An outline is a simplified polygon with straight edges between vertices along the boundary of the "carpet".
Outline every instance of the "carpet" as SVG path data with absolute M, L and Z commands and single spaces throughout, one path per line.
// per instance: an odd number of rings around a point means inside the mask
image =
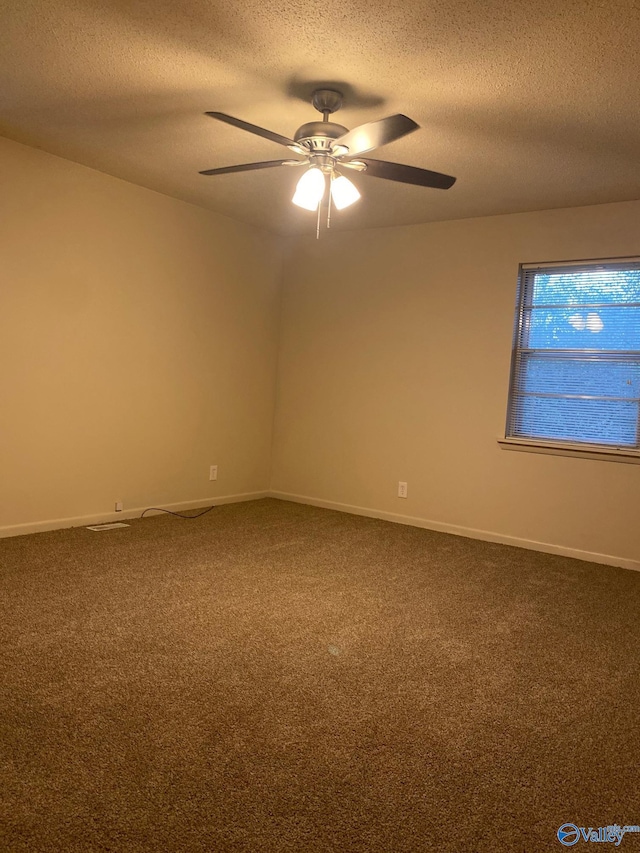
M 567 822 L 583 828 L 640 823 L 639 776 L 640 737 L 639 710 L 640 573 L 270 499 L 218 507 L 197 520 L 158 516 L 132 521 L 130 528 L 98 533 L 79 528 L 0 540 L 2 666 L 0 849 L 14 853 L 181 851 L 370 851 L 384 853 L 563 850 L 556 831 Z M 640 834 L 628 833 L 617 849 L 640 850 Z

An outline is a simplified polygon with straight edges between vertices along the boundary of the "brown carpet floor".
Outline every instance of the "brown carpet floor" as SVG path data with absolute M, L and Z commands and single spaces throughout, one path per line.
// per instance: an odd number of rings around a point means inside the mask
M 99 534 L 82 528 L 0 540 L 2 700 L 0 850 L 5 851 L 132 851 L 394 851 L 558 851 L 557 827 L 568 821 L 585 827 L 640 823 L 639 637 L 640 573 L 521 550 L 275 500 L 217 507 L 202 519 L 186 521 L 164 515 L 135 521 L 130 528 Z M 618 850 L 640 850 L 640 835 L 626 835 Z

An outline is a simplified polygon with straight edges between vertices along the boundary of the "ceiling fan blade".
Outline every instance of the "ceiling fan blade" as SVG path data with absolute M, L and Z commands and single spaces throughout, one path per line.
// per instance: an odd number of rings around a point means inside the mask
M 455 182 L 456 178 L 448 175 L 412 166 L 367 158 L 358 157 L 358 160 L 366 165 L 366 169 L 363 174 L 400 182 L 426 187 L 444 189 L 450 188 Z
M 199 174 L 204 175 L 215 175 L 263 169 L 285 165 L 305 165 L 305 161 L 281 160 L 268 161 L 224 167 L 200 171 Z
M 242 120 L 220 112 L 208 112 L 204 113 L 212 118 L 229 124 L 246 131 L 283 145 L 299 153 L 306 153 L 306 149 L 299 145 L 293 140 L 274 132 L 249 123 Z
M 348 150 L 348 156 L 353 156 L 366 152 L 402 137 L 418 128 L 418 124 L 403 114 L 396 114 L 388 117 L 361 125 L 357 127 L 335 140 L 334 146 L 345 146 Z

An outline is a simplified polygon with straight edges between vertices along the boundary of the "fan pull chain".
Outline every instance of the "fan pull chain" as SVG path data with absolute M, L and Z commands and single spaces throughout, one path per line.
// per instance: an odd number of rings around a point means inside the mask
M 334 175 L 332 171 L 330 178 L 329 187 L 328 209 L 327 214 L 327 229 L 330 230 L 331 212 L 331 205 L 332 197 L 331 186 L 334 179 Z

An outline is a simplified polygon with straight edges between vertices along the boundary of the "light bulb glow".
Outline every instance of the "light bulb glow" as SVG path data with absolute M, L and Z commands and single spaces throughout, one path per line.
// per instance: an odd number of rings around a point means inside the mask
M 299 180 L 292 201 L 293 203 L 302 208 L 312 211 L 317 210 L 319 204 L 323 197 L 325 190 L 325 178 L 323 172 L 318 167 L 312 167 L 305 172 Z
M 356 202 L 361 196 L 358 190 L 350 180 L 343 176 L 339 176 L 332 181 L 331 186 L 331 193 L 333 202 L 336 208 L 341 210 Z

